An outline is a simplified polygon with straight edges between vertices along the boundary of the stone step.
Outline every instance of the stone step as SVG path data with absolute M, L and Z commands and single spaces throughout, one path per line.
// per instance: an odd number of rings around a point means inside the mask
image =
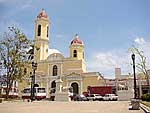
M 150 113 L 150 107 L 148 107 L 145 105 L 141 103 L 140 102 L 140 106 L 145 112 L 146 113 Z

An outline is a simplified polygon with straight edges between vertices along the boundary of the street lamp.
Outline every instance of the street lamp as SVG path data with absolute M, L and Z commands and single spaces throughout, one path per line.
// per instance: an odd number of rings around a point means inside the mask
M 135 68 L 135 54 L 132 54 L 133 67 L 134 77 L 134 99 L 138 98 L 137 97 L 136 85 L 136 81 Z
M 30 72 L 31 76 L 30 75 L 31 81 L 31 91 L 30 89 L 31 93 L 30 97 L 31 101 L 35 100 L 32 98 L 34 97 L 33 94 L 33 77 L 32 72 Z
M 32 63 L 33 74 L 32 72 L 33 75 L 31 77 L 31 101 L 35 100 L 35 93 L 34 95 L 35 91 L 35 87 L 34 89 L 35 85 L 35 72 L 37 69 L 37 63 L 33 62 Z

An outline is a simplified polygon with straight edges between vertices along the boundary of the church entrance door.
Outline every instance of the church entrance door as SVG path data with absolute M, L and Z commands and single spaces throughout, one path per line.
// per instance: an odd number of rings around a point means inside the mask
M 79 88 L 77 83 L 75 82 L 74 81 L 71 85 L 73 89 L 73 93 L 74 95 L 79 94 Z

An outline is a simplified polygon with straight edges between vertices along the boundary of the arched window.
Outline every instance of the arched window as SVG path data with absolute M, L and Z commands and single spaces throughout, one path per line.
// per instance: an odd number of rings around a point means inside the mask
M 57 76 L 57 66 L 55 64 L 53 67 L 53 76 Z
M 76 57 L 77 57 L 77 50 L 74 50 L 73 52 L 73 56 Z
M 49 27 L 47 25 L 47 36 L 48 38 Z
M 38 36 L 41 36 L 41 25 L 38 25 Z

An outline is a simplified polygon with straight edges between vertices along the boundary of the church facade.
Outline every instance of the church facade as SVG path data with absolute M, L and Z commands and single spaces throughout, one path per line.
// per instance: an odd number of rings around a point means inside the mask
M 61 78 L 63 82 L 62 84 L 63 88 L 68 87 L 72 87 L 73 89 L 73 93 L 78 94 L 82 94 L 82 93 L 87 91 L 87 87 L 90 86 L 103 86 L 105 83 L 104 79 L 100 74 L 99 72 L 87 72 L 86 68 L 84 52 L 84 44 L 77 34 L 74 37 L 69 46 L 70 52 L 70 56 L 68 57 L 63 56 L 63 55 L 59 50 L 53 49 L 49 49 L 49 37 L 50 21 L 48 16 L 44 10 L 42 10 L 37 17 L 35 21 L 35 46 L 40 49 L 35 51 L 34 52 L 34 61 L 37 62 L 38 66 L 36 72 L 35 82 L 41 87 L 45 87 L 46 89 L 47 94 L 47 98 L 53 93 L 55 93 L 55 89 L 56 85 L 55 80 L 59 77 Z M 29 83 L 24 83 L 20 89 L 26 86 L 30 86 L 30 82 L 26 79 Z

